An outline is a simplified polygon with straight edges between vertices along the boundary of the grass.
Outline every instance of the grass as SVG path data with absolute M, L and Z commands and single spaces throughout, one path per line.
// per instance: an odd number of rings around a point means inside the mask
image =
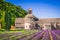
M 20 32 L 24 34 L 26 33 L 30 34 L 29 33 L 34 31 L 35 32 L 39 30 L 10 30 L 8 31 L 4 30 L 6 31 L 0 30 L 0 34 L 2 34 L 9 33 L 7 34 L 14 32 Z
M 11 33 L 16 32 L 20 32 L 25 33 L 27 31 L 23 30 L 11 30 L 7 31 L 3 29 L 1 29 L 0 32 L 0 34 Z

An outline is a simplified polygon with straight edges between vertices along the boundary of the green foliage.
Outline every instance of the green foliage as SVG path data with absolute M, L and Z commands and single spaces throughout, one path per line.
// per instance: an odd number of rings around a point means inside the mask
M 0 20 L 2 16 L 2 11 L 0 9 Z
M 3 27 L 1 28 L 3 28 L 7 29 L 5 28 L 9 29 L 12 24 L 13 26 L 15 22 L 15 18 L 22 17 L 22 18 L 25 17 L 26 13 L 27 15 L 27 11 L 26 11 L 22 8 L 19 6 L 14 5 L 10 3 L 3 1 L 5 0 L 0 0 L 0 9 L 1 7 L 0 12 L 0 19 L 2 19 L 1 23 Z
M 8 29 L 6 30 L 10 29 L 11 25 L 11 14 L 9 13 L 5 13 L 5 20 L 6 26 L 5 24 L 5 29 Z
M 2 11 L 2 14 L 1 21 L 2 19 L 1 23 L 3 30 L 5 27 L 5 11 Z

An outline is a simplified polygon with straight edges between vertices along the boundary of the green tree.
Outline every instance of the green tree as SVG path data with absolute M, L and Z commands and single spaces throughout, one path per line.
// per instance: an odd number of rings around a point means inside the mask
M 1 23 L 3 29 L 5 29 L 5 11 L 2 11 Z
M 5 24 L 6 22 L 5 29 L 8 30 L 9 30 L 11 26 L 11 14 L 9 13 L 5 13 Z

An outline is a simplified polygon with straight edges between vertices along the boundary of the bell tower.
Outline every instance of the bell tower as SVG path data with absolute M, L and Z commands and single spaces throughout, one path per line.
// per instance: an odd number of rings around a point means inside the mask
M 30 14 L 32 14 L 32 9 L 30 7 L 28 10 L 29 15 Z

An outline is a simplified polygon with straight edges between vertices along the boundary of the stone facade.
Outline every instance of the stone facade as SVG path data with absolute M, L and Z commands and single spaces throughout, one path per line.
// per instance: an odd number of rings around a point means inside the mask
M 39 19 L 32 14 L 32 10 L 31 7 L 28 11 L 28 14 L 24 17 L 26 18 L 16 18 L 15 23 L 15 28 L 18 29 L 34 29 L 45 30 L 49 30 L 60 29 L 60 18 L 39 18 Z

